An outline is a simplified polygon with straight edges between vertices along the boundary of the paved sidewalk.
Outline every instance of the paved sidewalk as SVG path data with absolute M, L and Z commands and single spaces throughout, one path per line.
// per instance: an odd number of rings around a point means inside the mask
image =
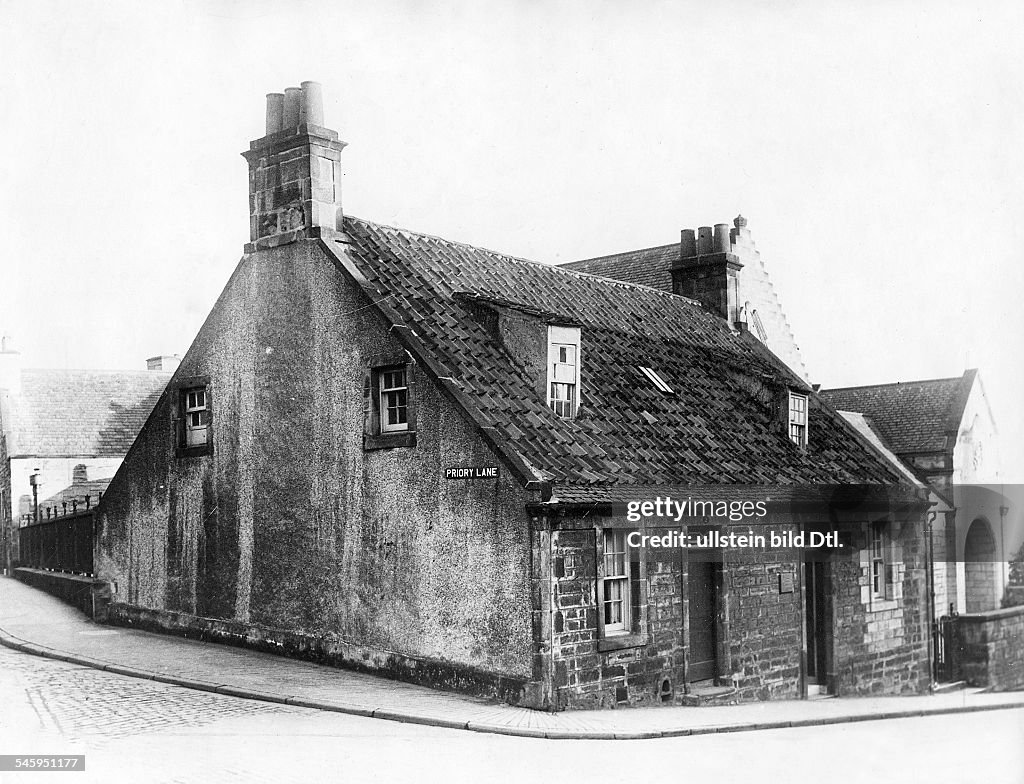
M 988 695 L 975 689 L 930 696 L 782 701 L 718 707 L 662 707 L 546 713 L 233 647 L 96 624 L 79 611 L 42 592 L 0 576 L 0 644 L 31 653 L 124 675 L 241 697 L 378 718 L 483 732 L 550 738 L 637 739 L 804 726 L 971 711 L 1024 708 L 1024 691 Z

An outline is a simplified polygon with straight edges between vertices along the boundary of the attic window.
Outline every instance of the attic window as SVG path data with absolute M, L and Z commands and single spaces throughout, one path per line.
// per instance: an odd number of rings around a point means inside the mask
M 654 369 L 643 366 L 638 366 L 638 368 L 644 376 L 650 380 L 655 387 L 660 391 L 666 394 L 674 394 L 673 390 Z
M 788 397 L 788 432 L 790 440 L 799 447 L 807 447 L 808 417 L 808 400 L 807 395 L 791 392 Z
M 579 361 L 580 349 L 580 331 L 578 327 L 548 326 L 548 353 L 547 374 L 548 402 L 551 409 L 560 417 L 568 419 L 574 418 L 578 410 L 580 367 Z
M 212 407 L 211 392 L 208 377 L 195 377 L 182 380 L 181 386 L 177 387 L 177 410 L 174 415 L 176 420 L 176 440 L 175 449 L 177 457 L 192 457 L 212 454 L 213 447 L 212 430 Z

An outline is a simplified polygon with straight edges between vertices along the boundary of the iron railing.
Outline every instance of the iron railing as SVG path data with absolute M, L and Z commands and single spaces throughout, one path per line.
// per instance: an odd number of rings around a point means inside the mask
M 93 550 L 94 532 L 94 513 L 90 510 L 38 522 L 18 529 L 20 566 L 55 571 L 94 576 Z

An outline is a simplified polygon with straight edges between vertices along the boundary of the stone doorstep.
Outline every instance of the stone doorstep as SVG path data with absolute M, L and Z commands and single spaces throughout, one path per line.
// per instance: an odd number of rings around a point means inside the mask
M 690 707 L 696 707 L 708 705 L 726 705 L 731 703 L 730 698 L 738 692 L 736 688 L 729 686 L 717 686 L 708 681 L 707 685 L 697 684 L 691 687 L 690 691 L 682 697 L 681 704 Z
M 952 682 L 936 683 L 931 690 L 932 694 L 943 694 L 957 691 L 965 689 L 967 686 L 967 682 L 963 680 Z

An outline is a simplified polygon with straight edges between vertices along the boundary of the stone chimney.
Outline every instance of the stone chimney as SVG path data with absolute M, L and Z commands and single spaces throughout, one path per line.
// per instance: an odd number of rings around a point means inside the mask
M 736 228 L 731 232 L 728 224 L 718 224 L 713 227 L 702 227 L 697 230 L 685 229 L 681 232 L 680 258 L 672 267 L 673 292 L 699 301 L 704 308 L 718 315 L 739 329 L 746 323 L 740 291 L 739 273 L 743 266 L 738 256 L 733 253 L 733 234 L 742 230 L 747 221 L 740 216 L 734 222 Z
M 13 395 L 20 395 L 22 361 L 21 354 L 15 349 L 11 337 L 4 335 L 0 341 L 0 390 L 4 390 Z
M 159 355 L 146 359 L 147 366 L 147 370 L 154 371 L 173 372 L 179 366 L 181 359 L 179 355 Z
M 274 247 L 307 237 L 318 236 L 318 229 L 340 230 L 342 226 L 340 161 L 345 142 L 340 141 L 336 132 L 324 127 L 321 85 L 307 80 L 298 88 L 287 88 L 284 93 L 268 93 L 266 107 L 266 136 L 251 142 L 249 151 L 242 153 L 249 165 L 250 242 L 246 244 L 245 252 Z

